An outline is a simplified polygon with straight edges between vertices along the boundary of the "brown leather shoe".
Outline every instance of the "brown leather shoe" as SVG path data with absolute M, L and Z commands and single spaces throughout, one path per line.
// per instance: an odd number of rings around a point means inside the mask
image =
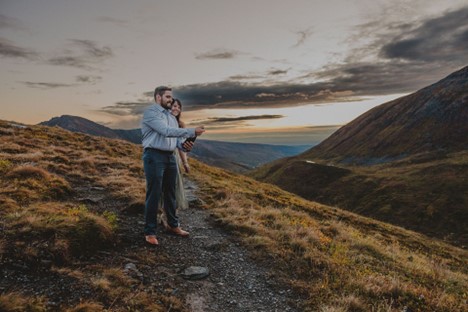
M 145 238 L 146 242 L 150 244 L 155 246 L 158 245 L 159 245 L 159 243 L 156 237 L 157 236 L 152 235 L 149 235 L 145 236 Z
M 167 232 L 168 232 L 175 235 L 183 237 L 187 237 L 189 236 L 189 232 L 183 230 L 179 227 L 171 228 L 173 227 L 167 227 Z

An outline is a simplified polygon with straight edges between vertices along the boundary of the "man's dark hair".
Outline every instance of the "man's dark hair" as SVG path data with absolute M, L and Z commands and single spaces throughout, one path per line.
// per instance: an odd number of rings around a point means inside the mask
M 156 101 L 156 95 L 164 96 L 162 95 L 167 91 L 172 91 L 172 88 L 165 86 L 160 86 L 156 88 L 154 92 L 154 98 Z

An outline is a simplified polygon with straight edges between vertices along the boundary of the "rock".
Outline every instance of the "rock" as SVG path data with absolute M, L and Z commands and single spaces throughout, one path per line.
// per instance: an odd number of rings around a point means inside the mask
M 127 263 L 124 268 L 124 272 L 129 275 L 133 276 L 142 277 L 143 275 L 137 268 L 135 264 L 133 263 Z
M 193 280 L 198 280 L 203 279 L 209 276 L 210 274 L 209 269 L 205 267 L 202 267 L 192 266 L 187 268 L 182 272 L 182 276 L 186 279 Z
M 102 201 L 105 197 L 103 196 L 88 196 L 90 197 L 78 198 L 78 201 L 89 204 L 96 204 Z

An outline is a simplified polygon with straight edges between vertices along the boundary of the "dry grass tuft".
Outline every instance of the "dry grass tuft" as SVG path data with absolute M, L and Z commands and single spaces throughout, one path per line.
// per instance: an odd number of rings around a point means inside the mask
M 93 302 L 83 302 L 85 303 L 80 303 L 80 304 L 73 308 L 65 310 L 68 312 L 90 312 L 105 311 L 104 307 L 99 303 Z
M 72 256 L 88 255 L 108 245 L 114 238 L 113 226 L 104 217 L 96 215 L 89 211 L 83 206 L 75 206 L 71 204 L 66 204 L 49 202 L 28 207 L 19 212 L 11 213 L 4 216 L 7 221 L 5 228 L 5 232 L 7 237 L 11 243 L 8 247 L 15 256 L 15 258 L 29 260 L 29 262 L 39 262 L 37 255 L 38 250 L 45 251 L 50 255 L 57 264 L 61 264 L 70 260 Z M 27 248 L 15 249 L 14 244 L 23 242 Z
M 47 310 L 45 306 L 44 299 L 41 297 L 32 297 L 34 298 L 17 293 L 9 293 L 7 294 L 0 294 L 0 311 L 9 312 L 20 312 L 24 311 L 33 312 L 42 312 Z

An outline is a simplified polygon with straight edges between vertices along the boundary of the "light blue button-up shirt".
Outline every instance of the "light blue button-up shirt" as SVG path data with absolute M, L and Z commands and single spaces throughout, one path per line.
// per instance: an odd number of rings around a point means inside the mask
M 176 119 L 171 113 L 170 110 L 164 109 L 160 104 L 156 103 L 145 109 L 141 124 L 143 148 L 153 148 L 166 151 L 174 151 L 176 147 L 182 149 L 183 149 L 182 145 L 184 138 L 195 137 L 195 128 L 180 128 Z

